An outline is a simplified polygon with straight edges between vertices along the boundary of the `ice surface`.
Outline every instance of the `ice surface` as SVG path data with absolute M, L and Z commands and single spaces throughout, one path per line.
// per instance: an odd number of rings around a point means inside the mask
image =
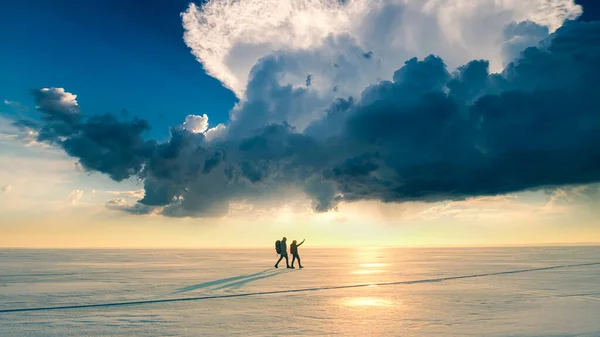
M 401 336 L 600 336 L 600 263 L 600 251 L 600 247 L 475 248 L 430 249 L 306 249 L 300 251 L 305 270 L 273 269 L 276 258 L 272 250 L 0 250 L 0 336 L 249 336 L 298 335 Z M 340 286 L 404 281 L 419 281 L 414 283 L 331 289 Z M 204 299 L 200 297 L 247 294 L 239 297 Z M 68 309 L 64 306 L 106 304 L 102 306 Z M 39 311 L 6 312 L 24 308 L 47 308 Z M 515 273 L 474 276 L 474 275 L 520 271 Z M 136 305 L 123 305 L 133 301 L 146 302 Z M 546 270 L 528 270 L 546 267 L 558 267 Z M 255 294 L 280 290 L 277 294 Z M 200 298 L 195 300 L 179 301 L 186 298 Z

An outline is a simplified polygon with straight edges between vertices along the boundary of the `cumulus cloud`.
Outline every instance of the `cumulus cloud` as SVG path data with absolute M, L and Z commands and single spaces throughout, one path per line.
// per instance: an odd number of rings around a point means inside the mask
M 12 186 L 10 184 L 6 184 L 1 187 L 0 188 L 0 192 L 2 193 L 6 193 L 4 194 L 10 193 L 11 189 L 12 191 Z
M 281 50 L 296 61 L 295 69 L 287 69 L 286 74 L 290 83 L 298 85 L 306 83 L 307 77 L 311 73 L 311 87 L 332 89 L 335 85 L 346 94 L 353 94 L 380 78 L 385 79 L 407 59 L 414 56 L 423 57 L 431 53 L 441 56 L 452 69 L 473 59 L 490 59 L 492 70 L 500 70 L 507 60 L 504 51 L 505 27 L 516 22 L 529 21 L 554 32 L 566 19 L 575 19 L 583 10 L 571 0 L 480 0 L 476 1 L 438 0 L 354 0 L 350 1 L 330 0 L 273 0 L 249 1 L 210 0 L 199 6 L 192 3 L 182 16 L 186 42 L 208 73 L 216 78 L 242 98 L 252 68 L 260 58 Z M 534 32 L 517 41 L 515 36 L 508 36 L 513 44 L 537 43 L 530 39 L 538 35 Z
M 232 203 L 281 203 L 304 195 L 310 197 L 315 211 L 324 212 L 335 208 L 342 202 L 369 200 L 388 202 L 465 200 L 533 189 L 597 182 L 600 178 L 600 114 L 600 102 L 595 98 L 600 74 L 600 51 L 596 46 L 600 23 L 570 22 L 556 31 L 540 44 L 526 49 L 499 74 L 490 73 L 490 62 L 483 60 L 473 60 L 451 71 L 443 58 L 432 55 L 421 58 L 410 58 L 384 80 L 367 86 L 359 95 L 332 99 L 316 90 L 318 78 L 314 75 L 308 88 L 305 73 L 301 85 L 290 84 L 287 76 L 296 61 L 279 52 L 262 58 L 252 68 L 243 99 L 231 112 L 231 119 L 218 136 L 208 140 L 211 129 L 199 134 L 183 126 L 171 128 L 171 139 L 163 143 L 144 139 L 142 133 L 150 128 L 147 122 L 139 119 L 123 123 L 110 115 L 71 119 L 56 111 L 55 103 L 40 111 L 45 118 L 39 138 L 62 147 L 70 155 L 78 158 L 85 169 L 105 173 L 116 181 L 134 176 L 144 182 L 144 197 L 130 207 L 117 199 L 106 207 L 137 213 L 155 212 L 174 217 L 214 217 L 228 214 Z M 363 61 L 370 61 L 379 54 L 375 49 L 369 58 L 359 55 Z M 517 27 L 512 31 L 521 32 L 530 28 Z M 60 94 L 52 97 L 60 102 Z
M 208 128 L 208 116 L 205 114 L 201 116 L 195 115 L 189 115 L 185 118 L 184 127 L 187 131 L 188 130 L 193 133 L 204 133 Z
M 76 100 L 77 95 L 67 92 L 62 88 L 43 88 L 43 89 L 31 91 L 37 104 L 36 109 L 41 112 L 44 119 L 50 121 L 56 121 L 73 122 L 77 120 L 81 117 L 80 114 L 79 106 Z
M 383 82 L 364 91 L 361 100 L 351 112 L 341 137 L 354 148 L 360 148 L 363 153 L 337 165 L 326 174 L 338 187 L 345 200 L 360 200 L 368 198 L 390 201 L 461 199 L 473 196 L 502 194 L 550 185 L 576 184 L 596 181 L 599 177 L 594 173 L 599 147 L 591 144 L 599 144 L 600 139 L 594 134 L 600 125 L 600 117 L 590 89 L 598 86 L 588 75 L 600 71 L 594 64 L 600 55 L 594 45 L 600 26 L 595 24 L 570 24 L 557 31 L 546 49 L 532 48 L 525 50 L 520 58 L 507 67 L 503 76 L 481 73 L 481 68 L 487 68 L 486 61 L 472 61 L 452 76 L 444 69 L 441 59 L 430 56 L 421 61 L 410 60 L 394 74 L 394 82 Z M 585 55 L 590 64 L 579 63 L 580 55 Z
M 216 126 L 205 131 L 204 134 L 206 140 L 209 141 L 221 139 L 226 135 L 226 126 L 221 123 Z
M 549 28 L 531 21 L 523 21 L 518 23 L 512 23 L 506 26 L 503 32 L 503 55 L 505 61 L 511 61 L 519 57 L 519 54 L 528 47 L 534 46 L 549 36 Z
M 67 201 L 68 199 L 68 203 L 72 204 L 76 204 L 83 196 L 83 190 L 80 190 L 76 189 L 78 190 L 73 190 L 69 195 Z
M 121 121 L 115 116 L 110 114 L 96 115 L 84 120 L 76 100 L 76 96 L 62 88 L 45 88 L 31 91 L 38 105 L 36 109 L 41 113 L 41 124 L 34 121 L 24 120 L 16 121 L 14 125 L 26 130 L 35 130 L 37 141 L 60 146 L 68 154 L 79 159 L 79 163 L 84 170 L 101 172 L 106 174 L 116 181 L 120 181 L 139 174 L 145 162 L 152 156 L 152 152 L 156 146 L 156 141 L 148 141 L 143 138 L 143 133 L 151 129 L 147 121 L 136 118 L 130 121 Z

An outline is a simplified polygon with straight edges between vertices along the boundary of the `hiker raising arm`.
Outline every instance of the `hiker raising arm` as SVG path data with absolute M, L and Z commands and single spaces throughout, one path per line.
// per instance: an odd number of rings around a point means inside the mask
M 303 268 L 301 264 L 301 260 L 298 252 L 298 248 L 305 240 L 298 244 L 296 240 L 293 240 L 292 244 L 290 246 L 290 252 L 293 256 L 291 267 L 293 270 L 294 268 L 294 263 L 297 259 L 298 260 L 299 268 Z

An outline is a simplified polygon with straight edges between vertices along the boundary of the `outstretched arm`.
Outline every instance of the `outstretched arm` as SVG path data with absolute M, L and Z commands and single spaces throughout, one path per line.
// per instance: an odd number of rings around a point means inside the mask
M 305 239 L 303 239 L 303 241 L 296 246 L 298 246 L 302 245 L 305 241 Z

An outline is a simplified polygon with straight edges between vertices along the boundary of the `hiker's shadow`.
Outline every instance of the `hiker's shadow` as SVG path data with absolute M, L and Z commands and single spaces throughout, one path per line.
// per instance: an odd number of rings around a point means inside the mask
M 289 270 L 286 269 L 282 270 L 267 269 L 262 271 L 255 273 L 230 277 L 222 279 L 210 281 L 185 287 L 175 291 L 173 294 L 175 294 L 193 291 L 199 289 L 217 286 L 222 285 L 212 290 L 218 290 L 234 288 L 238 288 L 248 283 L 255 281 L 272 277 L 288 272 Z
M 292 270 L 286 269 L 278 271 L 276 271 L 270 272 L 272 273 L 267 273 L 257 276 L 246 278 L 240 280 L 235 282 L 227 283 L 215 289 L 216 290 L 231 289 L 235 289 L 239 288 L 244 285 L 255 281 L 272 277 L 290 272 Z

